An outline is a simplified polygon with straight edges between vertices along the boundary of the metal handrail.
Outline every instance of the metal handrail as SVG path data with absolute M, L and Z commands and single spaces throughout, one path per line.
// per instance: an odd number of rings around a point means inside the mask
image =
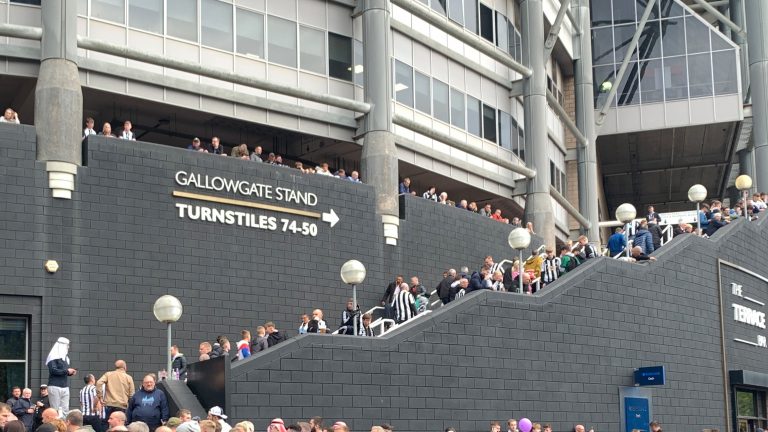
M 382 336 L 392 331 L 405 325 L 409 324 L 418 319 L 424 316 L 428 315 L 433 311 L 427 310 L 420 314 L 416 315 L 410 319 L 399 324 L 395 323 L 395 324 L 390 326 L 383 331 L 379 336 Z M 388 320 L 390 321 L 395 322 L 392 320 Z

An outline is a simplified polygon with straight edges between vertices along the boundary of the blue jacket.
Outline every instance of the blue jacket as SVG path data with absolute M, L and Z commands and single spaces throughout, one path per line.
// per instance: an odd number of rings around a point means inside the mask
M 138 391 L 130 398 L 126 412 L 126 424 L 137 421 L 141 421 L 145 423 L 153 430 L 169 418 L 169 410 L 167 400 L 164 393 L 156 388 L 151 392 L 146 392 L 143 388 Z
M 634 240 L 634 246 L 639 246 L 643 249 L 643 253 L 647 255 L 651 254 L 654 250 L 653 242 L 651 233 L 646 229 L 637 229 Z
M 614 233 L 609 239 L 607 245 L 611 256 L 615 256 L 623 251 L 627 244 L 624 234 L 620 233 Z
M 708 215 L 700 210 L 698 212 L 698 216 L 702 231 L 705 231 L 709 224 L 709 220 Z

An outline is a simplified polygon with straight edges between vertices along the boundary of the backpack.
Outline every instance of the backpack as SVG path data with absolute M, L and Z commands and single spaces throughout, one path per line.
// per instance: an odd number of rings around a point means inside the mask
M 581 264 L 581 262 L 578 256 L 574 255 L 575 256 L 569 256 L 570 259 L 567 262 L 564 267 L 567 273 L 568 272 L 574 270 L 575 268 Z

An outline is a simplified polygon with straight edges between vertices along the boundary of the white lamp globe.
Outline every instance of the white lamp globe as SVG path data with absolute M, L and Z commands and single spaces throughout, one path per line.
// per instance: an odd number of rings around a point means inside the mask
M 630 222 L 635 219 L 637 214 L 636 209 L 632 204 L 628 203 L 624 203 L 619 206 L 616 210 L 615 215 L 617 220 L 625 224 Z
M 531 241 L 531 236 L 527 229 L 523 228 L 516 228 L 509 233 L 508 240 L 508 244 L 514 249 L 520 250 L 524 249 L 528 247 Z
M 688 197 L 689 201 L 694 202 L 701 202 L 705 200 L 707 196 L 707 188 L 700 184 L 697 184 L 690 187 L 688 193 Z
M 354 285 L 361 284 L 364 280 L 366 276 L 366 269 L 364 265 L 359 261 L 355 260 L 349 260 L 342 265 L 340 272 L 341 278 L 343 282 L 350 285 Z
M 742 174 L 736 178 L 735 185 L 738 190 L 742 191 L 749 190 L 752 186 L 752 181 L 751 177 L 745 174 Z
M 183 309 L 181 302 L 176 297 L 169 295 L 164 295 L 157 299 L 153 307 L 153 312 L 157 320 L 163 323 L 172 323 L 178 321 L 182 315 Z

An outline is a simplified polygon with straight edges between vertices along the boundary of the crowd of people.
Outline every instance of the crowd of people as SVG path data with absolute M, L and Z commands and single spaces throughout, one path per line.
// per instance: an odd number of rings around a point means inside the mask
M 286 166 L 281 155 L 273 153 L 268 153 L 265 160 L 262 146 L 255 146 L 252 153 L 247 144 L 243 143 L 233 146 L 228 154 L 218 136 L 212 136 L 209 143 L 204 144 L 200 138 L 194 137 L 186 150 L 223 156 L 229 156 L 238 159 L 280 166 Z M 107 122 L 103 123 L 101 131 L 97 132 L 94 128 L 95 122 L 94 118 L 88 117 L 85 122 L 85 127 L 83 131 L 83 140 L 92 135 L 135 141 L 137 137 L 132 130 L 133 126 L 131 120 L 125 120 L 121 132 L 117 135 L 113 132 L 111 124 Z M 319 164 L 315 168 L 305 167 L 303 162 L 297 160 L 292 166 L 306 174 L 314 174 L 327 176 L 355 182 L 361 182 L 359 171 L 351 171 L 348 175 L 344 167 L 333 171 L 326 162 Z
M 476 201 L 469 202 L 465 199 L 461 199 L 457 202 L 450 200 L 447 192 L 443 191 L 438 194 L 436 186 L 430 185 L 427 189 L 420 197 L 440 204 L 458 208 L 504 223 L 509 224 L 516 228 L 522 227 L 522 222 L 520 218 L 514 217 L 511 219 L 502 216 L 502 208 L 493 209 L 491 203 L 486 203 L 483 207 L 479 207 Z M 407 195 L 418 196 L 417 191 L 411 189 L 411 179 L 406 176 L 398 186 L 398 193 L 401 195 Z M 532 222 L 528 222 L 525 226 L 531 234 L 535 234 Z
M 698 235 L 704 237 L 711 237 L 721 228 L 736 220 L 746 218 L 754 220 L 767 210 L 768 193 L 756 193 L 746 200 L 746 206 L 743 199 L 736 202 L 734 206 L 730 208 L 718 200 L 713 200 L 709 203 L 702 203 L 697 213 L 697 220 L 695 225 L 681 221 L 672 227 L 671 238 L 686 234 Z M 653 205 L 649 205 L 645 217 L 636 222 L 633 236 L 626 232 L 624 227 L 617 227 L 607 242 L 607 247 L 609 256 L 616 258 L 628 255 L 625 259 L 633 261 L 656 260 L 649 255 L 663 246 L 662 240 L 664 235 L 661 225 L 662 221 L 660 214 L 656 212 Z M 743 211 L 746 207 L 747 213 Z

